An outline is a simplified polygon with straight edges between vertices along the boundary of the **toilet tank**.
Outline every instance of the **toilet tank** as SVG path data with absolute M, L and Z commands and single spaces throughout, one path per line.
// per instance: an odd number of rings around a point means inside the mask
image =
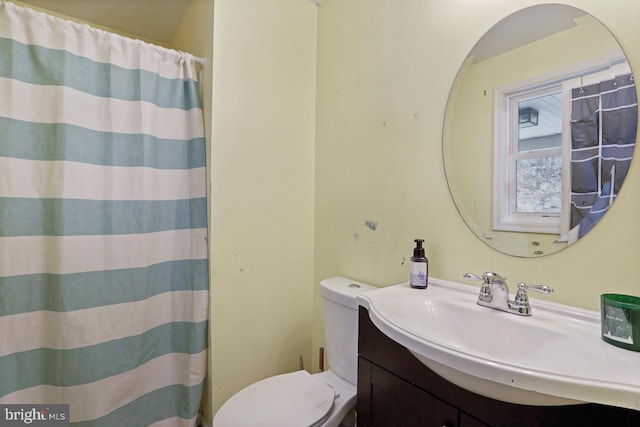
M 357 379 L 357 347 L 358 325 L 358 305 L 355 297 L 360 293 L 378 288 L 342 277 L 334 277 L 320 281 L 320 289 L 322 297 L 322 302 L 326 347 L 327 357 L 329 368 L 342 378 L 355 386 Z

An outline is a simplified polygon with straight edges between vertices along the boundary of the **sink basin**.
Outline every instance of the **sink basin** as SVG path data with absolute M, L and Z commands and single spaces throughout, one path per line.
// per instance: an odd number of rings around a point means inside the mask
M 471 286 L 430 278 L 428 290 L 411 289 L 406 283 L 361 293 L 358 297 L 358 303 L 368 309 L 371 320 L 385 335 L 407 348 L 422 363 L 444 378 L 461 387 L 484 396 L 513 403 L 533 405 L 562 405 L 592 402 L 640 410 L 640 353 L 626 350 L 605 343 L 600 336 L 600 314 L 596 312 L 532 298 L 532 317 L 524 317 L 476 305 L 478 288 Z

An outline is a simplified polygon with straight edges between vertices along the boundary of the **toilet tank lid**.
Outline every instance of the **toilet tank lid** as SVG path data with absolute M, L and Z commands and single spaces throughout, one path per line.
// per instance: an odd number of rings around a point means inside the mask
M 358 305 L 356 299 L 357 295 L 363 292 L 376 289 L 374 286 L 339 276 L 323 279 L 320 283 L 320 287 L 322 296 L 342 305 L 355 309 L 357 309 Z

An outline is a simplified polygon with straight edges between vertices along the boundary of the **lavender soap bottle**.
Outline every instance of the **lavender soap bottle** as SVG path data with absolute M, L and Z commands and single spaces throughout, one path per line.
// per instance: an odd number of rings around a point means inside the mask
M 415 239 L 416 246 L 413 251 L 413 255 L 410 259 L 409 267 L 410 269 L 410 278 L 409 283 L 412 288 L 422 289 L 426 289 L 428 284 L 428 260 L 425 255 L 425 250 L 422 246 L 424 241 L 423 239 Z

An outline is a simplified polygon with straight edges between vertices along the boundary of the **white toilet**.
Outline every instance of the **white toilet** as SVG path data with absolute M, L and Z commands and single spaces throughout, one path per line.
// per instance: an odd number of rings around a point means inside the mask
M 321 281 L 320 286 L 323 303 L 324 322 L 329 370 L 313 375 L 303 370 L 268 378 L 255 383 L 238 392 L 221 406 L 214 418 L 212 427 L 337 427 L 354 406 L 356 401 L 358 310 L 356 296 L 362 292 L 377 288 L 341 277 L 334 277 Z

